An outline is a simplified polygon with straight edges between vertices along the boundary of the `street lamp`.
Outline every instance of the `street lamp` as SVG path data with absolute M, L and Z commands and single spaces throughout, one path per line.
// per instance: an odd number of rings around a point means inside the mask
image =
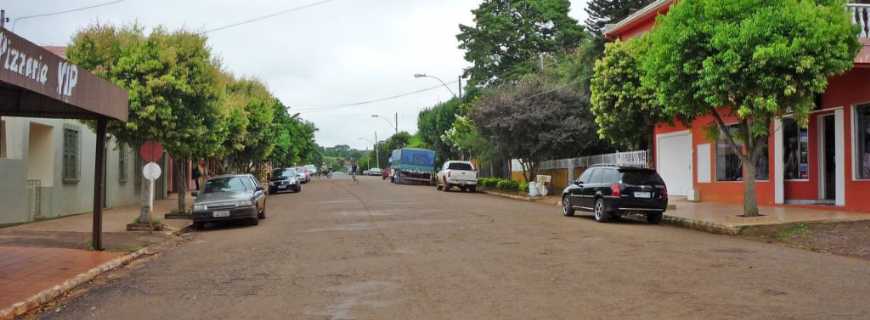
M 371 117 L 374 118 L 380 118 L 387 122 L 391 127 L 393 127 L 393 123 L 390 122 L 386 117 L 376 114 L 372 114 Z M 395 132 L 397 135 L 399 131 L 398 128 L 398 113 L 396 113 L 395 116 L 395 125 L 394 130 L 395 128 Z
M 457 96 L 454 92 L 444 81 L 437 77 L 432 75 L 430 75 L 423 73 L 416 73 L 418 74 L 414 74 L 414 78 L 431 78 L 436 80 L 440 82 L 453 96 L 458 98 L 461 100 L 462 96 L 461 89 L 461 75 L 459 78 L 459 95 Z

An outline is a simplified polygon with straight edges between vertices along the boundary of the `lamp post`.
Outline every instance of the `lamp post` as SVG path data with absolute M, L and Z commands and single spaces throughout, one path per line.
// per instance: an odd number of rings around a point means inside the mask
M 380 118 L 387 122 L 391 127 L 393 127 L 393 123 L 390 122 L 386 117 L 376 114 L 372 114 L 371 117 L 374 118 Z M 396 113 L 395 116 L 395 125 L 394 130 L 395 128 L 395 132 L 397 135 L 399 131 L 398 128 L 398 113 Z
M 373 143 L 375 154 L 376 152 L 376 164 L 379 169 L 380 165 L 379 154 L 378 145 L 377 134 L 376 130 L 374 134 L 375 138 L 375 139 Z M 360 137 L 357 139 L 372 143 L 372 141 L 368 139 L 363 137 Z
M 439 78 L 435 76 L 423 73 L 418 73 L 413 75 L 416 78 L 429 78 L 434 79 L 438 81 L 455 97 L 461 100 L 462 98 L 462 77 L 460 76 L 458 77 L 458 81 L 459 95 L 456 94 L 444 81 Z

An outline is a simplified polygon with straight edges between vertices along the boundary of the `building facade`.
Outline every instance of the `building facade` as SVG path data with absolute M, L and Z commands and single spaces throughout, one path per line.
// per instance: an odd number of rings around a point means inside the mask
M 870 38 L 869 34 L 870 5 L 850 4 L 846 8 L 862 31 L 857 36 L 864 46 L 856 57 L 854 67 L 845 73 L 830 79 L 828 88 L 817 100 L 815 109 L 810 114 L 808 126 L 804 128 L 787 116 L 775 120 L 771 127 L 768 139 L 767 156 L 757 163 L 757 196 L 761 205 L 815 205 L 851 211 L 870 211 Z M 739 159 L 724 140 L 710 141 L 704 131 L 714 121 L 711 115 L 696 119 L 688 125 L 663 123 L 656 126 L 653 151 L 656 167 L 667 183 L 669 193 L 686 196 L 691 200 L 738 203 L 743 201 L 742 167 Z M 656 16 L 666 14 L 675 0 L 658 0 L 620 22 L 606 28 L 605 33 L 609 39 L 627 40 L 637 37 L 654 28 Z M 733 116 L 725 118 L 726 123 L 736 123 L 737 119 Z
M 94 168 L 96 136 L 93 130 L 85 124 L 77 120 L 11 117 L 1 117 L 0 125 L 0 177 L 5 177 L 0 187 L 0 201 L 4 208 L 0 213 L 0 225 L 27 222 L 92 211 Z M 140 160 L 130 146 L 118 143 L 116 139 L 110 139 L 106 152 L 105 194 L 103 206 L 107 208 L 138 204 L 141 198 L 141 176 L 134 168 Z

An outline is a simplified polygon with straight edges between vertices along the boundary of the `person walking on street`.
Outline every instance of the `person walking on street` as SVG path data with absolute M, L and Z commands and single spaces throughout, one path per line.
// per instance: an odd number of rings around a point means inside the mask
M 358 183 L 360 181 L 358 181 L 356 176 L 357 166 L 355 162 L 351 164 L 351 175 L 354 183 Z

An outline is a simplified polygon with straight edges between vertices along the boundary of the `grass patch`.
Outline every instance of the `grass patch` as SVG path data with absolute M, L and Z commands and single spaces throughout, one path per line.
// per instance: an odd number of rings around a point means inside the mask
M 801 223 L 799 224 L 791 225 L 784 228 L 778 231 L 774 236 L 778 241 L 783 241 L 783 242 L 795 239 L 803 238 L 810 232 L 808 224 Z

